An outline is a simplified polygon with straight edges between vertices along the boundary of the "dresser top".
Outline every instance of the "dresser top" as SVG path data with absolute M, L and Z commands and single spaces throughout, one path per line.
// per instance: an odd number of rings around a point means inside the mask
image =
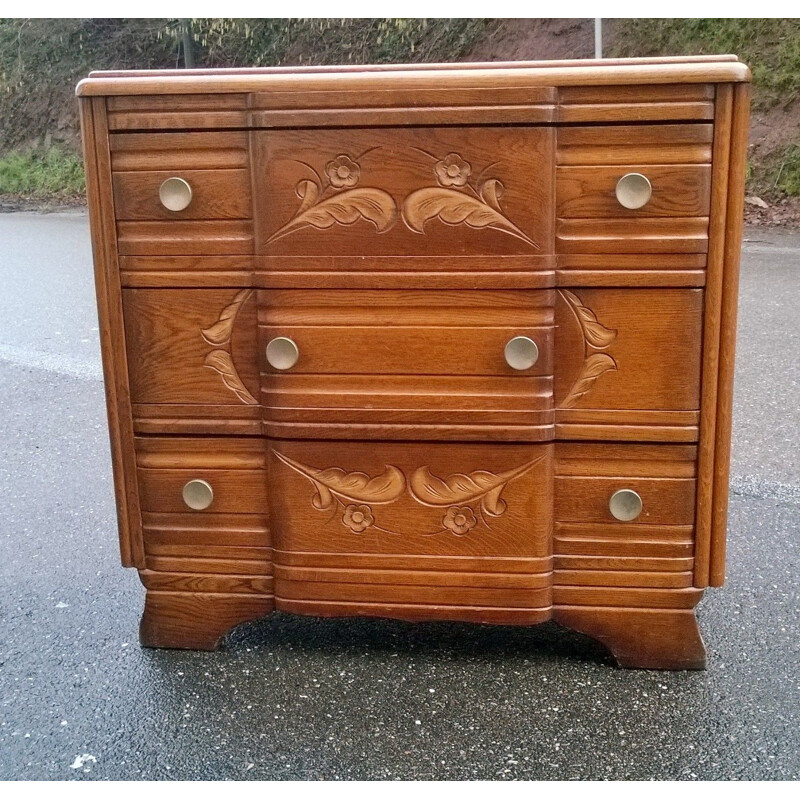
M 75 92 L 80 96 L 234 93 L 292 90 L 424 89 L 439 88 L 466 88 L 600 86 L 643 84 L 715 83 L 749 82 L 750 70 L 733 55 L 709 56 L 550 61 L 307 67 L 282 67 L 238 69 L 96 71 L 79 83 Z

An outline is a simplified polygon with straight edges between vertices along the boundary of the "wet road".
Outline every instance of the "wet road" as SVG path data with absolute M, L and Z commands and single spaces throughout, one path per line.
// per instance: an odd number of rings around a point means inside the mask
M 800 779 L 800 449 L 798 445 L 800 370 L 800 237 L 751 231 L 745 244 L 740 315 L 727 585 L 706 595 L 698 613 L 709 651 L 708 671 L 700 673 L 618 671 L 598 644 L 553 626 L 519 629 L 359 620 L 326 621 L 280 615 L 239 628 L 218 654 L 141 650 L 136 639 L 143 592 L 135 572 L 119 567 L 86 217 L 76 214 L 0 214 L 0 637 L 0 779 L 495 778 L 711 778 Z

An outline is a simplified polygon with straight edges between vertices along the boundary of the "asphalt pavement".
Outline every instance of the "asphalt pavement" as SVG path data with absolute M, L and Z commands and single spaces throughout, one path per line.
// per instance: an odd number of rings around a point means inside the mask
M 697 611 L 709 653 L 707 672 L 674 672 L 618 670 L 600 645 L 553 625 L 519 629 L 436 623 L 415 625 L 384 620 L 324 620 L 279 614 L 238 628 L 217 653 L 146 650 L 138 646 L 137 633 L 144 592 L 135 573 L 119 564 L 87 219 L 79 213 L 0 215 L 0 779 L 799 779 L 800 775 L 800 450 L 798 446 L 800 369 L 800 236 L 748 230 L 742 269 L 727 580 L 724 588 L 707 592 Z

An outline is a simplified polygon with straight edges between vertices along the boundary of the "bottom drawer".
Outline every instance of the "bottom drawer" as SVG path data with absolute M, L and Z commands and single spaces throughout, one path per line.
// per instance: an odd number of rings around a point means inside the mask
M 308 441 L 229 437 L 138 437 L 136 444 L 146 558 L 145 585 L 153 591 L 274 593 L 277 608 L 298 613 L 454 619 L 527 624 L 549 618 L 553 606 L 690 607 L 695 600 L 693 576 L 696 447 L 688 445 L 569 443 L 538 444 Z M 199 493 L 186 490 L 198 483 Z
M 694 531 L 697 447 L 688 445 L 596 444 L 562 444 L 557 445 L 554 493 L 554 603 L 560 605 L 680 607 L 683 602 L 693 604 Z
M 346 614 L 530 622 L 548 617 L 551 603 L 552 445 L 449 444 L 277 441 L 269 442 L 269 496 L 273 526 L 276 608 L 314 614 Z
M 142 517 L 146 568 L 141 574 L 143 582 L 150 591 L 272 594 L 272 554 L 267 509 L 266 466 L 266 443 L 260 439 L 235 438 L 137 437 L 135 441 Z

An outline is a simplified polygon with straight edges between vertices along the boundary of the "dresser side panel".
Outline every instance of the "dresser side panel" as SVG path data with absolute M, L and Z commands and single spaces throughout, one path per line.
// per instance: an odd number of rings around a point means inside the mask
M 121 560 L 125 567 L 144 567 L 144 550 L 133 444 L 132 414 L 129 388 L 115 229 L 115 217 L 111 184 L 111 170 L 105 102 L 104 97 L 80 100 L 80 109 L 94 265 L 100 336 L 120 544 Z
M 724 583 L 731 439 L 732 432 L 733 386 L 739 275 L 744 204 L 744 191 L 748 136 L 750 96 L 750 84 L 740 84 L 734 89 L 725 248 L 725 264 L 722 299 L 718 389 L 711 540 L 711 556 L 709 582 L 711 586 L 720 586 Z
M 700 588 L 708 586 L 711 530 L 711 514 L 716 424 L 721 302 L 724 267 L 731 128 L 732 86 L 720 84 L 717 88 L 713 148 L 709 242 L 703 320 L 703 356 L 701 386 L 701 411 L 699 439 L 694 586 Z

